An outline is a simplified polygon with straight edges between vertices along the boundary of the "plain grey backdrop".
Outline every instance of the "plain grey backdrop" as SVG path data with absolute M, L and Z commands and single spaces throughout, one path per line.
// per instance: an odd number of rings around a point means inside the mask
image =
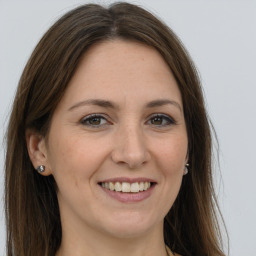
M 218 136 L 220 147 L 220 174 L 216 171 L 215 179 L 216 187 L 221 209 L 226 223 L 230 238 L 230 256 L 255 255 L 256 223 L 256 170 L 255 166 L 256 120 L 256 1 L 246 0 L 146 0 L 137 1 L 129 1 L 143 6 L 154 13 L 169 25 L 181 39 L 190 53 L 199 70 L 206 98 L 208 110 Z M 37 42 L 50 25 L 66 12 L 80 4 L 86 3 L 90 1 L 62 0 L 56 1 L 0 0 L 0 142 L 3 139 L 14 94 L 20 76 L 26 62 Z M 4 255 L 5 237 L 4 212 L 3 206 L 4 146 L 0 147 L 0 255 Z M 89 2 L 108 4 L 114 1 L 91 1 Z

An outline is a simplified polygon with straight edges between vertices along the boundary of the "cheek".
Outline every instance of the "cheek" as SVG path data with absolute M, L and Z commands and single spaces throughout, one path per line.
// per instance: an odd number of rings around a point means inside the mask
M 102 143 L 99 144 L 99 141 L 88 137 L 83 134 L 79 134 L 75 133 L 73 136 L 69 131 L 68 137 L 63 131 L 58 133 L 53 133 L 52 136 L 55 134 L 54 140 L 48 140 L 53 142 L 49 146 L 49 164 L 56 181 L 63 180 L 64 176 L 66 180 L 70 179 L 70 182 L 74 181 L 76 184 L 82 181 L 84 182 L 88 180 L 100 166 L 104 160 L 108 150 L 106 146 L 112 144 L 108 143 L 103 147 Z
M 90 195 L 91 178 L 96 171 L 99 165 L 99 161 L 98 156 L 100 155 L 95 154 L 96 147 L 92 147 L 81 138 L 78 139 L 77 136 L 72 136 L 71 134 L 67 137 L 63 137 L 63 134 L 58 134 L 60 135 L 55 137 L 54 143 L 51 144 L 50 151 L 50 158 L 52 173 L 57 184 L 58 190 L 58 196 L 60 207 L 66 207 L 65 205 L 67 204 L 74 208 L 76 204 L 85 200 L 84 195 Z
M 164 215 L 169 211 L 173 204 L 176 199 L 180 189 L 183 177 L 183 172 L 187 154 L 187 141 L 186 137 L 181 136 L 180 139 L 170 140 L 162 143 L 161 150 L 159 150 L 157 159 L 158 159 L 157 163 L 157 167 L 161 172 L 162 176 L 161 183 L 163 184 L 162 191 L 163 200 L 162 201 L 162 206 L 165 210 Z
M 159 149 L 157 153 L 158 164 L 159 164 L 166 175 L 169 175 L 182 174 L 186 160 L 187 154 L 187 136 L 183 135 L 184 136 L 178 136 L 171 138 L 167 139 L 164 141 L 159 145 Z

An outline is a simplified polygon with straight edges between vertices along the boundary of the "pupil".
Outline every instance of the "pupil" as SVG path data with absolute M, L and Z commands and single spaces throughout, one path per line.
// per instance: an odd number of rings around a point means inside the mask
M 100 118 L 95 117 L 90 120 L 90 124 L 95 125 L 99 125 L 100 123 Z
M 162 123 L 162 118 L 160 117 L 155 117 L 154 119 L 153 117 L 152 123 L 156 125 L 161 125 Z

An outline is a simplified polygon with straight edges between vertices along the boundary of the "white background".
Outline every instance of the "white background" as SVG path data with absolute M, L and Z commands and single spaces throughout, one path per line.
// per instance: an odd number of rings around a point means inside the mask
M 216 174 L 217 191 L 222 211 L 230 235 L 230 256 L 236 256 L 247 255 L 251 256 L 256 255 L 255 245 L 256 235 L 256 173 L 255 162 L 256 126 L 256 84 L 255 80 L 256 68 L 256 1 L 242 0 L 206 0 L 202 1 L 190 0 L 143 0 L 130 2 L 140 4 L 161 17 L 178 35 L 186 46 L 199 69 L 206 97 L 208 109 L 218 135 L 220 146 L 220 168 L 222 175 Z M 54 0 L 56 1 L 0 0 L 0 140 L 2 142 L 14 93 L 23 68 L 36 43 L 53 22 L 64 13 L 77 5 L 89 1 Z M 0 147 L 0 255 L 4 255 L 5 235 L 3 201 L 3 182 L 4 148 Z M 97 3 L 109 3 L 113 1 L 97 1 Z

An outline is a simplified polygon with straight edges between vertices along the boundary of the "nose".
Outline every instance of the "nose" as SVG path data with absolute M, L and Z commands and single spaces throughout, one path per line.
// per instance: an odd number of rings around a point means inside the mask
M 120 164 L 127 165 L 130 169 L 134 169 L 138 168 L 143 165 L 149 161 L 151 157 L 147 147 L 147 142 L 145 136 L 143 136 L 143 133 L 139 127 L 124 127 L 118 131 L 113 142 L 114 148 L 112 152 L 112 159 L 115 163 Z

